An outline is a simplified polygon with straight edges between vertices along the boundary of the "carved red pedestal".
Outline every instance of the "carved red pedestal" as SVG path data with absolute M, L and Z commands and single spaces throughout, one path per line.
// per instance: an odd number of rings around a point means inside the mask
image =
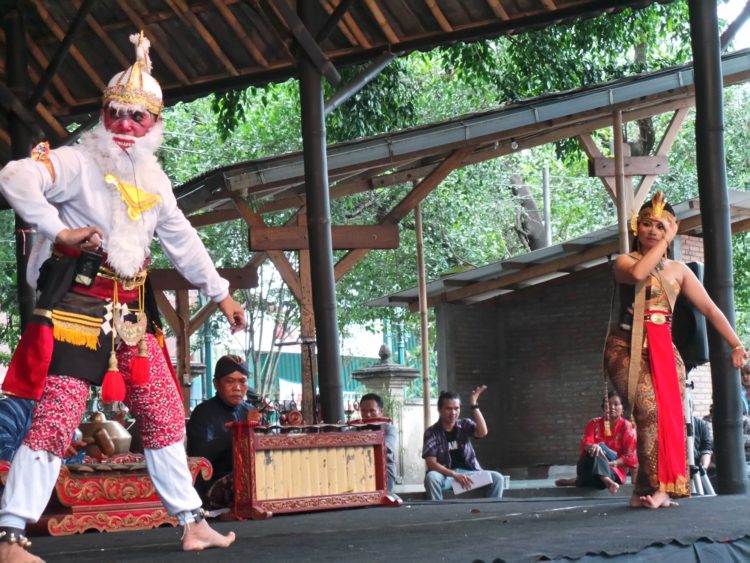
M 234 463 L 235 503 L 232 515 L 236 518 L 266 519 L 277 513 L 323 510 L 374 505 L 400 506 L 401 500 L 387 492 L 386 457 L 383 432 L 370 430 L 312 433 L 262 434 L 254 430 L 254 425 L 246 422 L 237 422 L 226 425 L 232 428 Z M 316 494 L 300 494 L 300 491 L 312 491 Z
M 63 464 L 56 483 L 53 495 L 39 522 L 29 527 L 28 532 L 56 535 L 68 535 L 93 530 L 113 532 L 154 528 L 164 525 L 177 525 L 177 520 L 167 514 L 145 468 L 134 471 L 122 470 L 83 472 L 72 472 Z M 199 473 L 205 480 L 212 476 L 212 467 L 205 458 L 189 458 L 188 463 L 194 483 Z M 5 483 L 10 466 L 8 462 L 0 461 L 0 480 Z

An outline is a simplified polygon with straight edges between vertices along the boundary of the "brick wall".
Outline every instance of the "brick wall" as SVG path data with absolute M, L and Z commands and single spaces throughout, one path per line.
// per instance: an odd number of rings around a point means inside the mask
M 440 388 L 459 391 L 466 405 L 469 391 L 475 385 L 486 384 L 490 387 L 481 400 L 490 435 L 476 444 L 481 464 L 489 468 L 529 467 L 534 465 L 571 464 L 576 463 L 581 433 L 588 419 L 600 415 L 603 392 L 602 355 L 608 323 L 613 287 L 611 265 L 607 264 L 483 303 L 473 305 L 441 304 L 437 309 Z M 707 414 L 711 400 L 710 369 L 705 365 L 690 374 L 697 388 L 693 393 L 697 415 Z M 680 255 L 689 260 L 702 260 L 701 240 L 681 236 Z M 461 416 L 471 416 L 468 409 L 464 409 Z
M 440 366 L 441 379 L 465 396 L 472 386 L 484 383 L 490 387 L 481 401 L 491 434 L 476 445 L 483 466 L 504 468 L 545 464 L 572 464 L 576 461 L 580 434 L 587 420 L 599 414 L 603 387 L 601 358 L 608 322 L 612 286 L 611 267 L 607 266 L 549 283 L 542 288 L 530 288 L 491 305 L 441 305 L 438 315 L 438 332 L 444 352 L 439 359 L 447 362 Z
M 677 240 L 674 248 L 675 254 L 675 258 L 687 262 L 695 261 L 700 262 L 704 262 L 703 240 L 699 237 L 693 236 L 680 235 Z

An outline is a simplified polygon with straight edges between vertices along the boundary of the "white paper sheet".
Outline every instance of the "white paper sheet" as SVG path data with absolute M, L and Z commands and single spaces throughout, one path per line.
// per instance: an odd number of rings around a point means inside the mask
M 470 488 L 466 489 L 457 481 L 454 478 L 452 485 L 454 494 L 458 495 L 463 493 L 492 483 L 492 477 L 488 471 L 478 471 L 476 472 L 472 472 L 469 476 L 472 482 Z

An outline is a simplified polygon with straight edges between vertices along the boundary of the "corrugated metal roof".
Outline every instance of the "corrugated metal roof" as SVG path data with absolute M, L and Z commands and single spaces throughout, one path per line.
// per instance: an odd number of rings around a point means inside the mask
M 285 80 L 296 75 L 294 29 L 296 0 L 35 0 L 18 2 L 25 18 L 28 73 L 32 91 L 62 52 L 67 53 L 39 105 L 27 112 L 53 142 L 67 136 L 63 126 L 90 118 L 97 113 L 103 87 L 113 75 L 132 63 L 133 50 L 127 36 L 142 28 L 151 41 L 155 76 L 161 83 L 167 104 L 190 100 L 214 92 Z M 515 33 L 580 18 L 647 6 L 655 0 L 437 0 L 430 2 L 419 0 L 310 0 L 313 16 L 310 38 L 319 32 L 339 4 L 350 5 L 345 15 L 320 44 L 321 55 L 337 66 L 369 61 L 386 52 L 402 54 L 462 40 L 469 41 Z M 0 119 L 0 161 L 8 161 L 9 136 L 4 115 Z M 0 80 L 7 85 L 7 38 L 0 32 Z M 6 87 L 2 93 L 7 109 L 10 91 Z M 71 30 L 77 30 L 71 41 L 66 34 Z

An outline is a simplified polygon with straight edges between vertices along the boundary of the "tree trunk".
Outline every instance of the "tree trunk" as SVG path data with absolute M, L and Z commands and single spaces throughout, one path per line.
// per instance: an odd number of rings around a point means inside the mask
M 522 182 L 522 178 L 517 173 L 510 176 L 511 185 L 511 189 L 514 195 L 521 200 L 521 208 L 518 213 L 515 229 L 522 243 L 527 248 L 532 251 L 546 246 L 546 240 L 544 224 L 535 201 L 528 186 Z

